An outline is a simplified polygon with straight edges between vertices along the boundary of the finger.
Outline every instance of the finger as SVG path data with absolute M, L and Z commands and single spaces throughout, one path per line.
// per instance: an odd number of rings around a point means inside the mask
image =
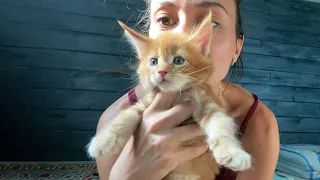
M 208 145 L 206 144 L 197 144 L 199 145 L 183 147 L 179 147 L 178 152 L 175 156 L 174 158 L 177 158 L 177 161 L 182 162 L 184 162 L 195 158 L 198 157 L 203 154 L 208 150 Z
M 191 117 L 192 117 L 192 113 L 193 111 L 192 107 L 191 102 L 187 101 L 189 102 L 184 102 L 173 107 L 164 113 L 169 116 L 173 116 L 173 118 L 168 118 L 164 120 L 171 120 L 169 121 L 164 123 L 169 127 L 175 127 L 179 125 L 184 121 Z
M 174 101 L 176 97 L 178 92 L 161 92 L 161 91 L 157 93 L 151 105 L 150 104 L 150 108 L 155 109 L 169 109 L 171 108 Z
M 190 140 L 201 137 L 201 136 L 205 136 L 205 132 L 196 124 L 189 124 L 191 125 L 186 125 L 179 127 L 175 128 L 173 132 L 169 135 L 175 143 L 177 145 L 182 145 L 181 143 L 185 141 L 190 141 Z M 185 142 L 187 143 L 189 142 Z

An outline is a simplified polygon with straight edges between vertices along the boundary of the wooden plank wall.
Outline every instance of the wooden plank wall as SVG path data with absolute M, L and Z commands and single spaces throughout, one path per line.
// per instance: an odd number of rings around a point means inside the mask
M 99 117 L 103 111 L 132 85 L 132 81 L 122 74 L 112 73 L 108 70 L 126 65 L 130 62 L 130 52 L 127 45 L 121 38 L 122 34 L 115 20 L 120 19 L 132 25 L 136 22 L 140 10 L 144 10 L 144 4 L 142 0 L 80 0 L 30 0 L 26 1 L 16 0 L 0 0 L 0 70 L 1 86 L 0 90 L 1 108 L 0 134 L 3 140 L 0 152 L 0 160 L 30 160 L 34 161 L 43 160 L 87 160 L 83 149 L 93 134 Z M 246 38 L 243 53 L 245 72 L 241 85 L 259 96 L 275 113 L 280 127 L 282 143 L 320 143 L 320 25 L 320 4 L 295 0 L 242 0 L 241 8 Z

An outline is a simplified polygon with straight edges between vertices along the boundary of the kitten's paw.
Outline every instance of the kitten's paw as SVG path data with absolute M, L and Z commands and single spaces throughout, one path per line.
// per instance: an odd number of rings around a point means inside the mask
M 213 149 L 212 150 L 217 163 L 234 171 L 242 171 L 251 168 L 252 164 L 252 160 L 251 155 L 250 155 L 241 148 L 228 145 L 229 144 L 219 144 Z
M 120 151 L 120 150 L 125 144 L 126 143 L 125 138 L 118 136 L 120 135 L 113 134 L 109 134 L 111 135 L 98 136 L 94 137 L 91 141 L 88 147 L 88 153 L 90 157 L 95 158 L 100 156 L 111 155 L 112 155 Z

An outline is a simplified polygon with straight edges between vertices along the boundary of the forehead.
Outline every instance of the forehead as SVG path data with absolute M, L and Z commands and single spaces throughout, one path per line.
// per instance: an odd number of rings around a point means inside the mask
M 231 11 L 231 12 L 235 10 L 235 5 L 234 0 L 151 0 L 151 7 L 167 6 L 176 7 L 197 7 L 201 8 L 206 7 L 219 7 L 226 10 L 227 12 Z

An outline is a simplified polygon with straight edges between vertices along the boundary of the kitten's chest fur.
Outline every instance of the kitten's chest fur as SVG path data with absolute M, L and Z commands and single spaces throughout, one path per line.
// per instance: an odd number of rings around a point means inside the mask
M 217 164 L 209 149 L 204 154 L 198 157 L 183 163 L 182 163 L 170 173 L 168 175 L 164 180 L 214 180 L 217 174 L 219 174 L 220 166 L 221 165 Z M 194 111 L 192 116 L 179 125 L 181 126 L 193 123 L 197 123 L 202 119 L 198 119 L 203 115 L 201 113 L 204 111 L 203 106 L 207 101 L 212 101 L 212 96 L 209 95 L 205 89 L 199 88 L 195 88 L 189 91 L 179 94 L 173 105 L 173 106 L 187 101 L 191 100 Z M 205 137 L 200 137 L 182 143 L 186 145 L 201 143 L 206 143 Z M 199 117 L 193 117 L 197 115 Z

